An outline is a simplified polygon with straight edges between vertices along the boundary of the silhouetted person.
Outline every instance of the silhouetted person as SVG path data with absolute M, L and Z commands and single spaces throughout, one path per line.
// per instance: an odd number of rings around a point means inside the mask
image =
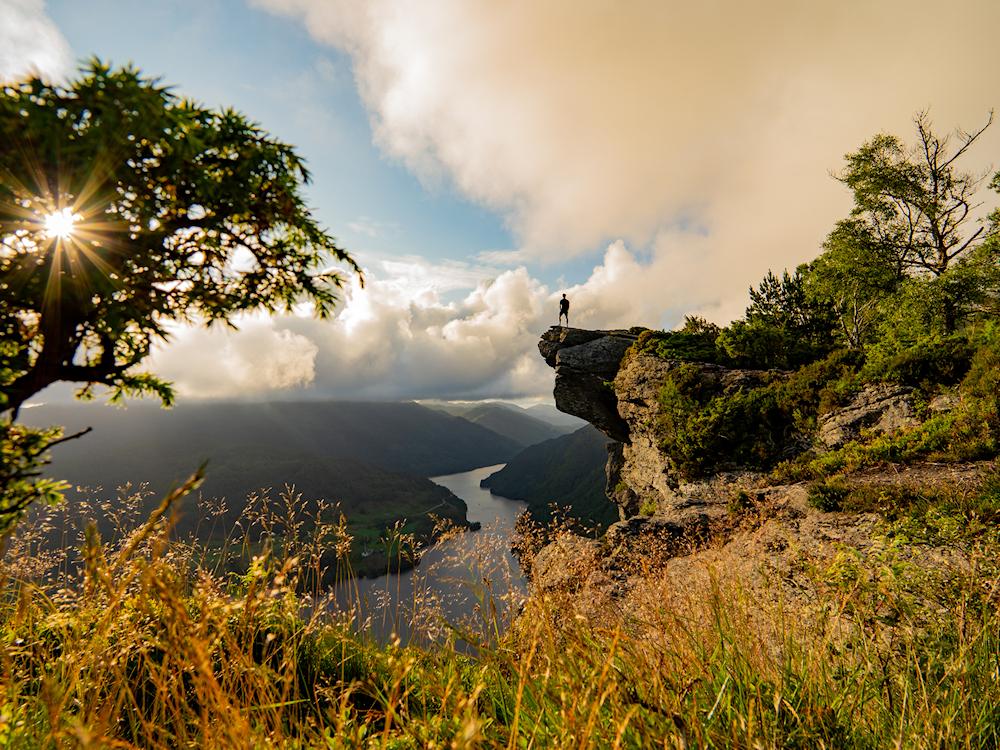
M 565 317 L 565 326 L 569 327 L 569 311 L 570 303 L 566 296 L 565 292 L 559 303 L 559 319 L 560 325 Z

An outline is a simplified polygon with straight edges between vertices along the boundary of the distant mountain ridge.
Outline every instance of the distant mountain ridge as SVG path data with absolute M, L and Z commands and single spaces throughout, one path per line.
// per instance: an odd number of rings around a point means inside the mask
M 543 403 L 539 403 L 526 408 L 525 412 L 538 419 L 545 421 L 562 429 L 568 432 L 576 431 L 587 425 L 585 421 L 575 416 L 559 411 L 554 405 Z
M 550 420 L 538 417 L 515 405 L 501 402 L 483 402 L 479 403 L 443 403 L 430 405 L 430 408 L 440 410 L 487 428 L 516 442 L 523 448 L 566 434 L 573 429 L 565 425 L 561 426 Z
M 517 453 L 521 445 L 480 425 L 411 403 L 326 402 L 272 402 L 266 403 L 188 402 L 167 411 L 141 402 L 120 410 L 97 404 L 48 405 L 24 412 L 31 424 L 62 424 L 68 431 L 92 425 L 94 433 L 60 447 L 55 453 L 55 467 L 77 458 L 102 456 L 101 460 L 120 465 L 123 457 L 154 451 L 159 461 L 184 463 L 185 471 L 219 455 L 253 454 L 302 459 L 334 457 L 349 458 L 392 471 L 426 477 L 453 473 L 504 462 Z

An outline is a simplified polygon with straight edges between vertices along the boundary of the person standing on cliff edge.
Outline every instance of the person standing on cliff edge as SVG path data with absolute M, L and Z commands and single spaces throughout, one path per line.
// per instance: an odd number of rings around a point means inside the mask
M 565 319 L 565 326 L 569 328 L 569 309 L 570 303 L 564 292 L 559 303 L 559 323 L 562 324 L 563 317 Z

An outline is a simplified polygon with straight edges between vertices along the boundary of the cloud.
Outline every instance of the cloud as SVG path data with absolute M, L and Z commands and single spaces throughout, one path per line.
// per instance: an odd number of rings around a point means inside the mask
M 912 113 L 928 106 L 941 129 L 977 126 L 998 103 L 1000 69 L 995 62 L 995 29 L 1000 28 L 1000 4 L 992 0 L 954 0 L 944 19 L 938 0 L 850 0 L 822 3 L 774 0 L 765 3 L 644 0 L 610 4 L 601 0 L 513 1 L 441 0 L 413 3 L 378 0 L 362 4 L 339 0 L 254 0 L 254 4 L 301 19 L 315 37 L 348 52 L 380 146 L 426 180 L 449 178 L 465 195 L 505 215 L 520 241 L 518 253 L 508 259 L 558 261 L 619 239 L 653 252 L 648 272 L 656 276 L 664 309 L 682 299 L 723 315 L 738 308 L 748 284 L 772 267 L 792 266 L 815 255 L 824 236 L 849 207 L 847 192 L 829 176 L 848 152 L 881 129 L 910 136 Z M 994 127 L 975 153 L 983 160 L 1000 150 L 1000 127 Z
M 378 223 L 366 217 L 362 216 L 356 220 L 347 223 L 348 230 L 349 229 L 357 234 L 363 234 L 370 238 L 375 238 L 379 237 L 381 230 Z
M 434 263 L 415 257 L 371 262 L 366 269 L 367 285 L 349 285 L 332 320 L 321 321 L 307 316 L 257 317 L 239 321 L 240 330 L 183 328 L 175 331 L 172 342 L 156 351 L 149 369 L 173 380 L 182 396 L 208 398 L 264 397 L 349 399 L 353 400 L 523 398 L 543 396 L 551 392 L 553 374 L 537 353 L 538 334 L 556 321 L 560 293 L 567 292 L 572 302 L 571 320 L 577 326 L 608 327 L 659 324 L 662 301 L 654 281 L 641 272 L 640 263 L 621 241 L 612 244 L 584 284 L 551 290 L 522 267 L 505 271 L 450 262 Z
M 237 333 L 220 326 L 208 328 L 178 327 L 173 331 L 170 343 L 156 351 L 150 361 L 149 370 L 175 383 L 179 395 L 206 398 L 234 398 L 273 395 L 295 390 L 314 381 L 317 346 L 307 338 L 277 326 L 274 320 L 264 317 L 248 317 L 239 321 L 240 329 Z
M 38 74 L 45 78 L 59 80 L 70 71 L 72 64 L 72 53 L 68 43 L 47 14 L 43 0 L 0 0 L 0 82 L 19 79 L 30 74 Z

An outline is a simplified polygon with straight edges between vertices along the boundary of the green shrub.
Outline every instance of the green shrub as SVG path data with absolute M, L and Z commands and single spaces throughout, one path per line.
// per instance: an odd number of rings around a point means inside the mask
M 850 488 L 841 481 L 833 480 L 824 482 L 817 482 L 809 487 L 807 499 L 810 505 L 824 512 L 833 512 L 842 510 L 843 502 L 850 492 Z
M 838 473 L 851 472 L 869 466 L 888 463 L 906 463 L 935 454 L 943 455 L 951 444 L 953 426 L 955 419 L 954 414 L 941 414 L 912 429 L 892 435 L 881 435 L 869 440 L 852 441 L 838 449 L 819 456 L 805 456 L 804 464 L 786 466 L 779 469 L 781 477 L 787 480 L 815 477 L 827 477 Z
M 648 516 L 653 515 L 657 512 L 658 507 L 655 501 L 649 500 L 644 500 L 639 508 L 639 515 L 644 515 Z
M 651 355 L 662 359 L 721 364 L 733 364 L 725 352 L 717 346 L 716 341 L 719 334 L 718 326 L 705 326 L 691 330 L 669 331 L 644 331 L 632 348 L 633 352 Z
M 978 349 L 972 358 L 966 375 L 959 388 L 962 401 L 955 420 L 955 443 L 965 455 L 977 458 L 985 458 L 997 455 L 1000 450 L 1000 336 L 993 332 Z
M 838 350 L 825 359 L 806 366 L 786 378 L 774 374 L 764 377 L 760 386 L 721 393 L 719 380 L 704 369 L 692 364 L 685 364 L 674 368 L 661 386 L 659 394 L 660 415 L 657 427 L 661 440 L 660 444 L 686 478 L 695 478 L 720 468 L 736 466 L 766 471 L 781 461 L 799 453 L 807 446 L 816 424 L 816 416 L 826 388 L 835 388 L 840 381 L 854 379 L 861 356 L 848 350 Z
M 719 335 L 718 346 L 736 366 L 758 369 L 793 369 L 815 361 L 827 355 L 831 351 L 830 338 L 817 339 L 798 330 L 757 320 L 753 321 L 736 321 Z
M 968 370 L 976 349 L 964 335 L 958 334 L 943 338 L 925 339 L 885 359 L 872 361 L 864 373 L 867 379 L 891 381 L 931 390 L 943 385 L 950 386 L 960 382 Z

